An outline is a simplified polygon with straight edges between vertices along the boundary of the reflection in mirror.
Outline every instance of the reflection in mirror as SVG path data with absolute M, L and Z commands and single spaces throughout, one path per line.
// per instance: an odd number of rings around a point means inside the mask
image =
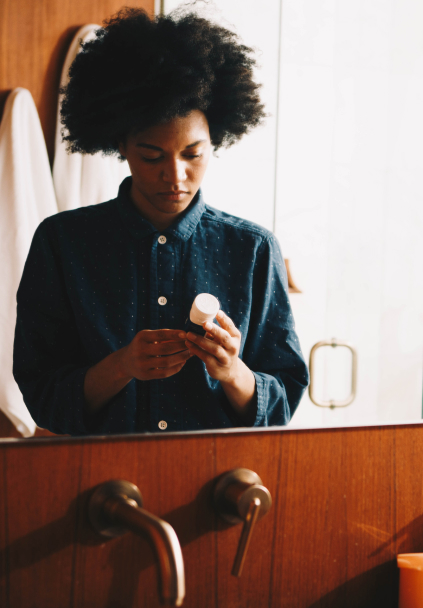
M 319 408 L 305 395 L 289 426 L 315 427 L 413 420 L 422 419 L 423 353 L 423 210 L 421 176 L 423 120 L 420 109 L 423 98 L 423 53 L 420 34 L 423 21 L 423 6 L 414 2 L 313 2 L 286 0 L 278 2 L 267 2 L 258 14 L 252 4 L 240 14 L 219 4 L 226 18 L 235 24 L 246 42 L 262 49 L 261 59 L 265 101 L 272 115 L 267 122 L 267 146 L 264 131 L 254 133 L 237 147 L 238 165 L 229 150 L 214 160 L 204 183 L 205 196 L 218 196 L 218 176 L 225 175 L 228 194 L 222 208 L 263 224 L 275 232 L 301 293 L 290 296 L 301 346 L 307 359 L 314 344 L 334 338 L 352 343 L 358 354 L 357 395 L 350 407 L 332 410 Z M 343 349 L 321 349 L 316 365 L 316 391 L 321 400 L 345 399 L 351 388 L 351 358 Z M 248 176 L 256 175 L 237 196 L 231 175 L 243 175 L 240 168 L 250 161 Z M 280 23 L 280 39 L 274 32 Z M 249 199 L 247 189 L 256 188 Z M 276 133 L 274 148 L 270 136 Z
M 241 14 L 236 0 L 218 0 L 208 7 L 208 17 L 237 32 L 245 43 L 259 51 L 255 77 L 263 85 L 260 94 L 268 114 L 265 125 L 254 130 L 234 146 L 211 155 L 201 188 L 207 205 L 257 223 L 276 235 L 300 293 L 289 296 L 299 338 L 306 360 L 315 342 L 334 338 L 351 343 L 358 352 L 357 397 L 349 407 L 336 410 L 317 408 L 305 393 L 290 426 L 327 426 L 421 419 L 423 355 L 423 238 L 423 213 L 421 185 L 418 180 L 421 153 L 419 144 L 423 129 L 421 114 L 423 51 L 420 44 L 423 9 L 414 3 L 397 1 L 385 6 L 371 0 L 365 4 L 265 0 L 259 8 L 247 1 Z M 322 400 L 343 399 L 350 393 L 351 365 L 348 354 L 328 347 L 316 363 L 316 392 Z M 241 283 L 235 296 L 237 306 L 227 304 L 227 310 L 241 330 L 243 307 L 240 303 Z M 164 420 L 160 416 L 153 422 L 158 429 L 172 430 L 171 418 Z M 109 373 L 105 368 L 97 379 L 97 386 L 102 386 Z M 104 409 L 93 401 L 93 417 L 101 416 Z M 214 418 L 201 425 L 207 428 L 223 426 Z M 165 0 L 166 14 L 181 3 Z M 188 312 L 193 300 L 191 292 L 182 300 Z M 127 221 L 135 227 L 137 222 L 132 214 Z M 121 390 L 129 390 L 123 375 Z M 137 148 L 145 141 L 129 141 Z M 120 152 L 130 152 L 125 141 Z M 168 227 L 156 225 L 163 233 Z M 252 424 L 248 415 L 242 422 Z M 244 403 L 251 403 L 246 392 Z M 248 373 L 243 384 L 248 388 Z
M 132 175 L 121 182 L 117 199 L 52 215 L 40 224 L 35 232 L 18 290 L 13 372 L 31 416 L 38 425 L 58 434 L 75 435 L 146 432 L 191 431 L 224 428 L 287 425 L 308 383 L 308 373 L 294 328 L 284 264 L 277 241 L 269 230 L 206 205 L 200 189 L 211 152 L 230 146 L 263 122 L 265 114 L 253 73 L 253 52 L 227 29 L 192 13 L 159 17 L 154 22 L 143 9 L 122 9 L 93 40 L 85 41 L 71 68 L 69 81 L 62 93 L 61 116 L 69 153 L 112 154 L 127 160 Z M 211 299 L 220 305 L 208 320 L 193 313 L 208 313 Z M 201 323 L 204 336 L 191 330 Z

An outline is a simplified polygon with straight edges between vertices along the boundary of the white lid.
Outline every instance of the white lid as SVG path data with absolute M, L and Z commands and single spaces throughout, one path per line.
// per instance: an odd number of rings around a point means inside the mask
M 190 321 L 198 325 L 202 325 L 204 322 L 213 320 L 220 308 L 219 300 L 213 295 L 206 293 L 197 295 L 192 305 L 190 313 Z

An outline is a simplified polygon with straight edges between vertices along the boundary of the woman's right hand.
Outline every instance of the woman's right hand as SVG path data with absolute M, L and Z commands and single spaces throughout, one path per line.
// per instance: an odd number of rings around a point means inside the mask
M 119 350 L 119 367 L 123 377 L 141 380 L 147 380 L 167 378 L 179 372 L 191 355 L 185 344 L 185 339 L 180 339 L 181 330 L 159 329 L 161 330 L 141 330 L 127 346 Z

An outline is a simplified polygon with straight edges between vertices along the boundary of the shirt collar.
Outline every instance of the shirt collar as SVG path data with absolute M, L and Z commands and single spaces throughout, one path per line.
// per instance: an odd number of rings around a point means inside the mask
M 126 227 L 135 238 L 144 238 L 153 233 L 158 231 L 155 227 L 138 212 L 130 197 L 130 190 L 132 182 L 132 177 L 128 176 L 120 185 L 117 200 L 118 209 L 121 216 Z M 170 227 L 161 232 L 164 234 L 169 234 L 186 242 L 191 236 L 199 222 L 205 210 L 205 205 L 201 190 L 199 190 L 190 205 Z

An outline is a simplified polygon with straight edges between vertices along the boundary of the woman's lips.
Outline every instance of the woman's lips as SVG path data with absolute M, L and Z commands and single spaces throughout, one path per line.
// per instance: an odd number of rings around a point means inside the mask
M 158 195 L 168 201 L 177 201 L 182 200 L 182 198 L 188 194 L 187 192 L 183 191 L 174 191 L 172 192 L 166 192 L 158 193 Z

